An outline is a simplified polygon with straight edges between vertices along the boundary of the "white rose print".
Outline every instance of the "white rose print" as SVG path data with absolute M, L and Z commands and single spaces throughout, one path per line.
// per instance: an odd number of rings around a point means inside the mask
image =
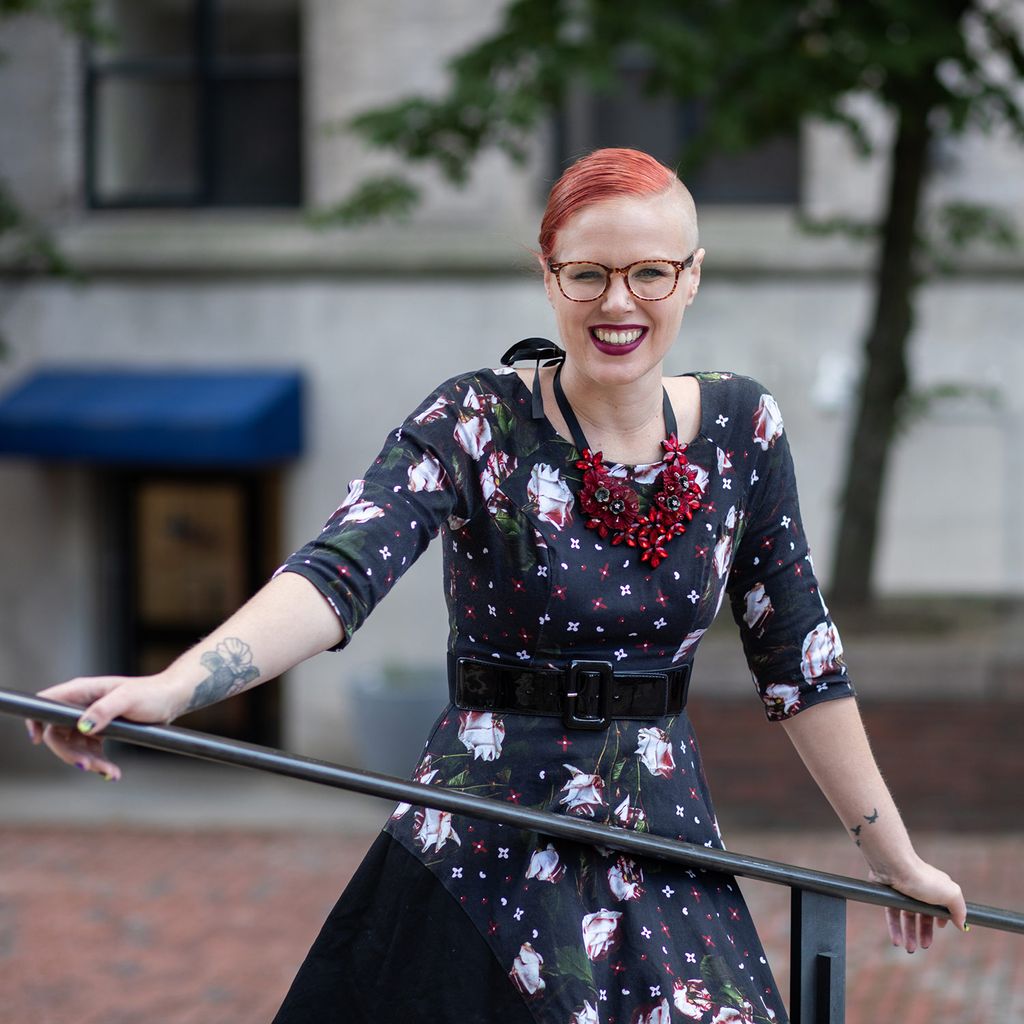
M 473 753 L 474 760 L 494 761 L 501 756 L 501 745 L 505 735 L 505 727 L 501 718 L 495 718 L 492 712 L 461 711 L 458 737 L 468 751 Z
M 675 768 L 671 746 L 668 736 L 662 729 L 655 727 L 641 728 L 638 733 L 638 747 L 635 753 L 639 755 L 644 765 L 653 776 L 664 778 L 671 778 Z
M 350 482 L 348 495 L 336 511 L 335 516 L 338 512 L 345 511 L 345 515 L 341 521 L 342 524 L 353 523 L 364 523 L 383 516 L 385 511 L 371 502 L 360 500 L 365 486 L 365 479 L 357 479 Z
M 844 669 L 843 656 L 843 647 L 838 632 L 833 624 L 821 621 L 805 638 L 802 645 L 801 662 L 802 673 L 806 682 L 812 682 L 827 673 L 841 673 Z
M 663 998 L 659 1004 L 645 1010 L 640 1010 L 636 1011 L 631 1024 L 670 1024 L 670 1019 L 671 1009 L 667 999 Z
M 450 403 L 447 398 L 442 396 L 437 399 L 425 410 L 417 416 L 413 418 L 413 422 L 420 425 L 433 422 L 443 418 L 445 414 L 444 410 Z
M 774 683 L 766 687 L 763 696 L 763 700 L 769 710 L 771 719 L 785 717 L 799 705 L 800 692 L 797 686 L 786 683 Z
M 769 394 L 762 394 L 753 417 L 753 440 L 766 452 L 782 434 L 784 428 L 781 413 L 773 396 Z
M 486 411 L 499 401 L 495 395 L 478 395 L 471 386 L 462 405 L 469 413 L 460 412 L 460 418 L 454 432 L 455 439 L 469 456 L 477 461 L 481 458 L 492 437 L 489 421 L 486 417 Z
M 705 1013 L 713 1009 L 713 1000 L 702 979 L 697 978 L 684 981 L 680 979 L 676 980 L 673 987 L 673 1001 L 675 1008 L 681 1012 L 684 1016 L 693 1020 L 700 1020 Z
M 618 901 L 628 901 L 638 899 L 643 895 L 644 891 L 640 884 L 643 880 L 642 870 L 630 859 L 621 855 L 607 871 L 610 890 Z
M 545 850 L 537 850 L 532 853 L 530 862 L 526 872 L 526 877 L 549 882 L 553 884 L 561 880 L 565 872 L 565 866 L 561 864 L 559 856 L 553 845 L 549 843 Z
M 515 457 L 500 451 L 492 451 L 488 456 L 485 467 L 481 474 L 481 487 L 486 507 L 492 515 L 506 505 L 508 500 L 500 489 L 500 484 L 516 469 L 517 461 Z
M 509 976 L 520 992 L 530 995 L 534 995 L 544 990 L 547 985 L 541 975 L 541 969 L 544 961 L 540 953 L 534 950 L 530 942 L 524 942 L 516 957 Z
M 744 622 L 754 635 L 759 638 L 764 634 L 768 621 L 775 612 L 770 598 L 767 594 L 763 583 L 759 582 L 745 594 L 745 603 Z
M 733 554 L 733 543 L 737 522 L 737 511 L 735 506 L 731 506 L 724 521 L 724 532 L 722 536 L 717 542 L 713 554 L 713 564 L 719 579 L 723 578 L 731 566 Z
M 431 492 L 443 490 L 447 481 L 447 477 L 438 460 L 426 453 L 418 464 L 409 468 L 408 473 L 408 490 L 415 492 L 422 491 Z
M 618 924 L 623 912 L 612 911 L 603 909 L 585 916 L 582 921 L 582 935 L 587 956 L 592 961 L 603 959 L 619 944 Z
M 546 464 L 537 464 L 533 468 L 527 488 L 527 494 L 530 500 L 537 509 L 539 518 L 551 524 L 559 531 L 571 523 L 571 513 L 574 502 L 572 492 L 561 478 L 559 471 Z
M 706 631 L 706 629 L 702 628 L 689 633 L 684 639 L 673 658 L 673 662 L 677 662 L 687 656 L 695 647 L 697 643 Z
M 560 801 L 568 810 L 581 816 L 594 817 L 594 811 L 605 804 L 604 795 L 604 782 L 600 775 L 583 773 L 572 765 L 563 765 L 570 773 L 571 777 L 563 786 L 560 792 L 565 794 Z
M 584 1001 L 583 1007 L 574 1011 L 569 1024 L 600 1024 L 596 1007 L 592 1005 L 589 1001 Z
M 742 1010 L 732 1007 L 722 1007 L 712 1020 L 711 1024 L 754 1024 L 753 1009 L 752 1005 L 745 1001 Z
M 416 810 L 414 817 L 414 839 L 425 853 L 433 846 L 438 853 L 449 839 L 461 847 L 461 839 L 451 825 L 451 813 L 430 808 Z

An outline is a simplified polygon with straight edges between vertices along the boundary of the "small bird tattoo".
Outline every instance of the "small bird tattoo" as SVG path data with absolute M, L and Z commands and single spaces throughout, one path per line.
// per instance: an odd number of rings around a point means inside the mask
M 877 808 L 873 808 L 873 815 L 869 816 L 864 816 L 865 820 L 870 824 L 874 824 L 879 815 Z
M 858 824 L 857 826 L 850 829 L 851 833 L 855 835 L 855 836 L 859 836 L 863 826 Z

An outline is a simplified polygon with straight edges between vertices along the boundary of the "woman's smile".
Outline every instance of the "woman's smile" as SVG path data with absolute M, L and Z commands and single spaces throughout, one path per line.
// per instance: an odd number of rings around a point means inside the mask
M 597 349 L 603 353 L 611 355 L 623 355 L 633 351 L 642 344 L 648 333 L 648 328 L 642 325 L 634 324 L 599 324 L 588 328 L 591 340 Z

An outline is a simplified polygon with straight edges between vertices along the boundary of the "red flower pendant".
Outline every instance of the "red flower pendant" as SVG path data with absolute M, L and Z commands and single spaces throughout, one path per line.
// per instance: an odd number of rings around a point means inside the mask
M 584 471 L 579 501 L 586 518 L 586 526 L 597 531 L 602 539 L 610 539 L 612 545 L 624 544 L 641 549 L 641 560 L 655 569 L 667 556 L 666 546 L 674 538 L 685 533 L 686 525 L 701 504 L 702 490 L 697 481 L 698 470 L 688 463 L 683 446 L 672 433 L 662 444 L 666 451 L 660 489 L 646 513 L 640 514 L 639 498 L 634 490 L 620 479 L 611 476 L 602 461 L 602 453 L 585 449 L 575 465 Z

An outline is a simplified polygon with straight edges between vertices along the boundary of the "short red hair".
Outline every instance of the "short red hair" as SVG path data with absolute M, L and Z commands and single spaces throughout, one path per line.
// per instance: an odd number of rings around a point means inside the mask
M 666 192 L 676 183 L 681 183 L 674 171 L 644 152 L 623 148 L 606 148 L 596 150 L 574 162 L 561 176 L 551 189 L 540 229 L 539 242 L 542 259 L 547 262 L 552 256 L 558 231 L 578 211 L 595 203 L 615 198 L 652 196 Z

